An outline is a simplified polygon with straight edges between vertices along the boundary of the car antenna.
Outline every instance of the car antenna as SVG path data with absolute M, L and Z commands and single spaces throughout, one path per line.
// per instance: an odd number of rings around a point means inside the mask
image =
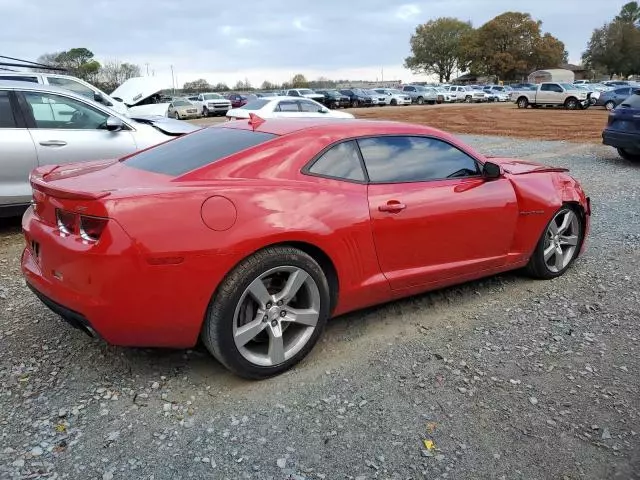
M 265 119 L 264 119 L 253 113 L 250 113 L 249 116 L 250 118 L 248 123 L 251 125 L 253 130 L 255 131 L 257 127 L 258 127 L 265 122 Z

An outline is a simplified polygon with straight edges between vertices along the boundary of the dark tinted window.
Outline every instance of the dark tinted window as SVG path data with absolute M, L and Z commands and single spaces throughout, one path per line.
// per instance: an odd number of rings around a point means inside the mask
M 247 110 L 259 110 L 269 103 L 271 101 L 269 100 L 258 99 L 248 103 L 241 107 L 240 108 L 240 109 Z
M 136 154 L 125 161 L 128 166 L 163 174 L 177 176 L 206 165 L 238 152 L 271 140 L 276 135 L 246 130 L 216 127 L 204 129 Z
M 630 88 L 618 88 L 620 89 L 616 89 L 615 92 L 618 95 L 629 95 L 631 90 Z
M 0 75 L 0 80 L 24 81 L 28 82 L 37 83 L 38 83 L 38 79 L 36 77 L 28 76 L 18 76 Z
M 458 149 L 445 142 L 433 138 L 402 136 L 388 136 L 358 140 L 371 182 L 389 183 L 396 182 L 414 182 L 479 175 L 478 166 L 474 159 Z
M 364 181 L 365 179 L 355 144 L 352 140 L 337 145 L 331 148 L 327 151 L 313 164 L 309 170 L 310 173 L 329 177 L 357 181 Z
M 5 91 L 0 91 L 0 128 L 16 128 L 16 124 L 12 109 L 10 100 L 9 96 L 9 92 Z
M 285 100 L 279 102 L 277 107 L 276 107 L 275 111 L 284 112 L 299 112 L 298 102 L 291 100 Z

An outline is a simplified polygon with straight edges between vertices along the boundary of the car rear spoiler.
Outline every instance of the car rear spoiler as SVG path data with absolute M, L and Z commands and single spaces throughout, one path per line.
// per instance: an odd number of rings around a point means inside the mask
M 46 177 L 51 174 L 61 166 L 54 166 L 47 170 L 37 169 L 32 172 L 29 179 L 32 189 L 53 197 L 62 199 L 79 200 L 97 200 L 109 196 L 112 192 L 106 191 L 92 192 L 68 189 L 61 187 L 52 185 L 47 181 Z

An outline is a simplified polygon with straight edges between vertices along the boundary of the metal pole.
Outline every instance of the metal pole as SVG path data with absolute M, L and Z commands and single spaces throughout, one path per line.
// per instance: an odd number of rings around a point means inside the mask
M 175 79 L 174 74 L 173 65 L 170 66 L 171 70 L 172 78 L 173 94 L 175 95 Z

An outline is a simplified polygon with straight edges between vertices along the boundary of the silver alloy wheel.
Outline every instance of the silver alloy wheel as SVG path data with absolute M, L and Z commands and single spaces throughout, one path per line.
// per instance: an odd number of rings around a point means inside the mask
M 252 282 L 243 293 L 236 307 L 233 320 L 233 338 L 239 353 L 248 361 L 257 366 L 276 366 L 295 356 L 307 343 L 313 334 L 318 322 L 320 313 L 320 295 L 318 287 L 311 275 L 301 268 L 292 266 L 280 266 L 271 269 L 261 275 Z
M 575 255 L 578 244 L 580 223 L 576 214 L 572 209 L 564 209 L 557 213 L 550 223 L 545 236 L 544 249 L 543 251 L 545 264 L 549 270 L 554 273 L 560 272 L 568 265 Z
M 614 110 L 616 106 L 615 102 L 611 101 L 609 101 L 604 104 L 606 110 L 610 111 Z

